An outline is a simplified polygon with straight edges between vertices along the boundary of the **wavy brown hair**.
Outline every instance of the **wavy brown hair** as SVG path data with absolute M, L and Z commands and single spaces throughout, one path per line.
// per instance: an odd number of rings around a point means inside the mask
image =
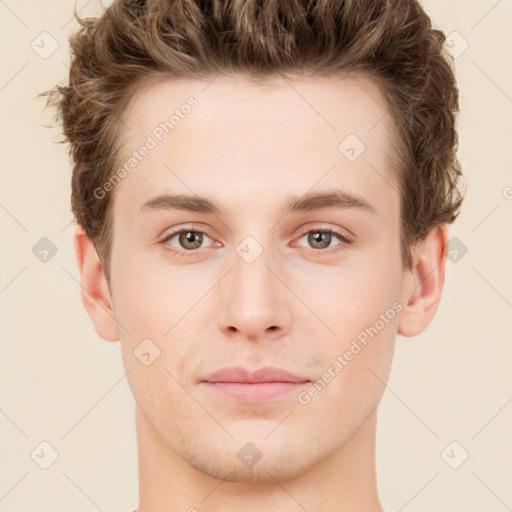
M 444 48 L 445 34 L 432 27 L 431 21 L 417 0 L 117 0 L 99 17 L 81 18 L 74 12 L 79 28 L 69 37 L 72 56 L 68 82 L 40 94 L 47 97 L 47 104 L 56 107 L 56 120 L 62 122 L 64 138 L 58 142 L 68 142 L 73 163 L 71 207 L 76 219 L 96 246 L 109 284 L 112 231 L 112 193 L 99 200 L 93 193 L 115 173 L 122 143 L 122 114 L 134 94 L 142 87 L 156 80 L 178 78 L 210 79 L 219 74 L 244 75 L 259 80 L 284 75 L 322 76 L 361 75 L 371 78 L 386 98 L 396 134 L 398 167 L 395 172 L 400 189 L 402 257 L 405 266 L 412 266 L 411 247 L 423 239 L 430 229 L 454 221 L 458 214 L 463 196 L 457 185 L 462 170 L 456 156 L 457 145 L 456 118 L 458 111 L 458 90 L 451 60 Z

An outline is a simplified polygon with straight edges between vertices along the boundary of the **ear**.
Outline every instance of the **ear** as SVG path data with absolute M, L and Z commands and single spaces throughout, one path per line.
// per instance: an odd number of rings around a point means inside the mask
M 117 341 L 119 338 L 117 326 L 112 306 L 112 302 L 106 279 L 104 273 L 102 264 L 98 256 L 95 246 L 89 238 L 82 227 L 78 225 L 75 230 L 74 237 L 74 247 L 80 275 L 81 293 L 81 298 L 85 308 L 94 325 L 97 334 L 103 339 L 109 341 Z
M 444 284 L 444 277 L 448 243 L 448 228 L 446 224 L 438 228 L 433 228 L 427 235 L 424 240 L 413 248 L 413 264 L 408 278 L 404 279 L 404 287 L 402 295 L 402 303 L 404 307 L 400 315 L 398 327 L 398 334 L 405 336 L 414 336 L 423 332 L 433 319 L 438 308 Z

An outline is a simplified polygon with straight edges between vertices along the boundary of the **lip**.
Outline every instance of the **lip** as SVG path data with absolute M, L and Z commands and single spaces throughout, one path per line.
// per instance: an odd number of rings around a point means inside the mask
M 222 369 L 211 374 L 201 380 L 200 383 L 205 384 L 210 390 L 232 398 L 238 401 L 251 402 L 264 402 L 290 393 L 310 382 L 307 378 L 299 376 L 282 369 L 274 367 L 265 367 L 254 371 L 250 371 L 242 367 L 232 367 Z

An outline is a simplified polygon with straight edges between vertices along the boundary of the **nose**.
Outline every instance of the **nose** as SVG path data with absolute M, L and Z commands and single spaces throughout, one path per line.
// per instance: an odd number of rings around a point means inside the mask
M 275 261 L 271 261 L 264 252 L 251 264 L 235 253 L 232 260 L 233 268 L 218 286 L 220 310 L 218 317 L 218 327 L 229 336 L 254 341 L 266 339 L 277 339 L 289 333 L 292 319 L 291 302 L 292 294 L 285 284 L 286 280 Z

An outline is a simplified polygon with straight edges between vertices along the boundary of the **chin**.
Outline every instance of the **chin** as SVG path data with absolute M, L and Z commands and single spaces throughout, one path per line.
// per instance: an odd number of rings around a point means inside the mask
M 277 457 L 267 458 L 267 461 L 260 460 L 251 468 L 244 467 L 242 464 L 238 463 L 233 464 L 231 456 L 228 460 L 223 461 L 216 457 L 214 459 L 198 458 L 192 463 L 198 470 L 215 478 L 230 482 L 267 483 L 274 483 L 278 481 L 282 482 L 295 479 L 308 472 L 313 467 L 303 465 L 295 459 L 285 462 Z
M 301 476 L 311 470 L 324 458 L 315 447 L 315 443 L 305 442 L 301 439 L 290 437 L 286 439 L 276 436 L 270 443 L 270 438 L 265 439 L 266 434 L 258 437 L 237 436 L 226 444 L 225 439 L 210 442 L 205 446 L 203 441 L 195 444 L 194 450 L 188 451 L 185 446 L 181 456 L 198 470 L 215 478 L 231 482 L 274 483 L 278 481 L 292 480 Z M 276 434 L 272 433 L 271 438 Z

